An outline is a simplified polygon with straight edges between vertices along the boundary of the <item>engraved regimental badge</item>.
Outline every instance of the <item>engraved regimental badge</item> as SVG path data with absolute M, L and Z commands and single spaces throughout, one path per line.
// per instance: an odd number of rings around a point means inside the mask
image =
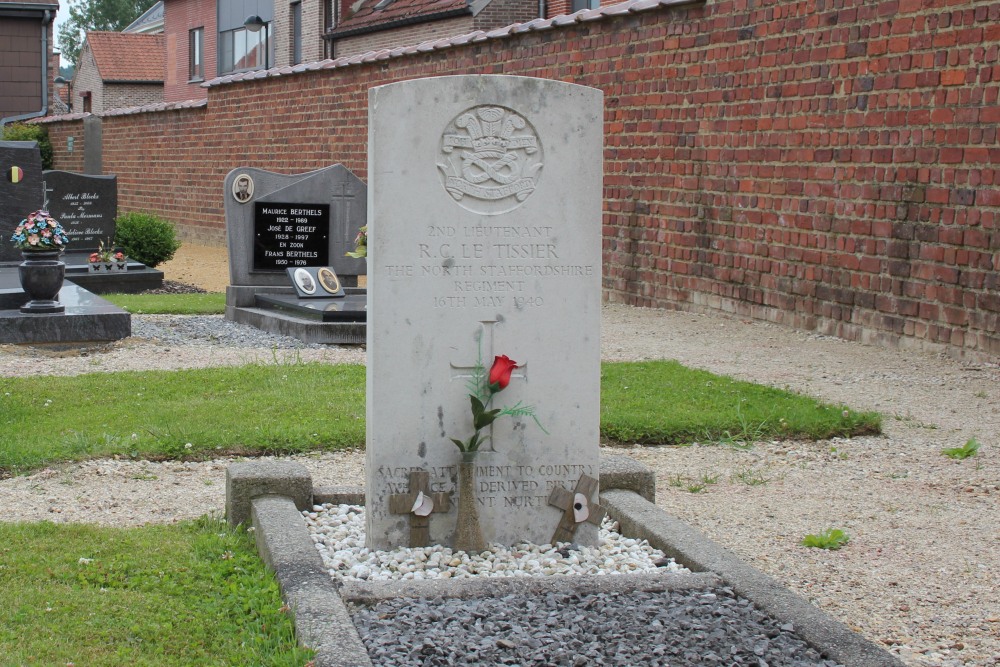
M 472 212 L 493 215 L 507 212 L 521 205 L 534 191 L 543 166 L 541 144 L 533 127 L 520 115 L 509 109 L 496 106 L 478 106 L 462 112 L 447 126 L 442 136 L 440 154 L 443 161 L 438 163 L 444 187 L 459 205 Z

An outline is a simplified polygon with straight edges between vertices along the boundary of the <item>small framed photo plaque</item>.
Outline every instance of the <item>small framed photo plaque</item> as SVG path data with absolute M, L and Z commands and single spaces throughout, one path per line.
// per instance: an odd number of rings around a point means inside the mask
M 331 298 L 344 297 L 345 293 L 338 276 L 331 267 L 300 267 L 296 268 L 288 268 L 286 272 L 299 298 Z

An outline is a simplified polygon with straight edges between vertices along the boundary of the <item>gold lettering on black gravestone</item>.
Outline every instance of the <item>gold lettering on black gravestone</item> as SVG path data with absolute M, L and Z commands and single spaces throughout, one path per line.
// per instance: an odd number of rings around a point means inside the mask
M 253 271 L 283 271 L 289 267 L 324 266 L 329 264 L 329 246 L 330 204 L 310 204 L 263 202 L 254 203 L 254 248 Z

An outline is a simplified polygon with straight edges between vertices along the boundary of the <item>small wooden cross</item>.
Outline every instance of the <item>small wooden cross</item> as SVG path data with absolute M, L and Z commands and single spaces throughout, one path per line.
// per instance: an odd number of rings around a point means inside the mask
M 570 492 L 560 486 L 553 487 L 547 504 L 563 510 L 563 514 L 556 529 L 551 542 L 554 546 L 558 542 L 573 542 L 576 529 L 581 523 L 586 522 L 599 526 L 606 512 L 597 502 L 591 500 L 597 491 L 599 485 L 598 480 L 582 474 L 574 490 Z
M 389 510 L 391 514 L 408 514 L 410 531 L 408 547 L 428 546 L 430 540 L 429 530 L 430 514 L 447 512 L 450 508 L 450 497 L 448 493 L 441 492 L 431 493 L 429 487 L 429 473 L 425 470 L 414 470 L 409 472 L 408 479 L 409 493 L 389 495 Z

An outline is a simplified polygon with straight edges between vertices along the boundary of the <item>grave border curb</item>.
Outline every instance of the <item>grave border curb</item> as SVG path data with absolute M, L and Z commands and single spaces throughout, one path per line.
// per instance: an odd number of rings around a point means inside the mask
M 865 638 L 716 543 L 696 529 L 666 513 L 635 487 L 648 491 L 653 485 L 652 472 L 628 458 L 631 477 L 622 478 L 622 488 L 616 488 L 619 478 L 612 474 L 602 479 L 601 504 L 629 538 L 644 539 L 708 582 L 712 575 L 779 622 L 793 624 L 795 634 L 820 653 L 849 667 L 904 667 L 904 663 L 884 649 Z M 259 554 L 278 579 L 283 596 L 292 611 L 298 643 L 316 650 L 315 667 L 368 667 L 372 664 L 347 609 L 345 599 L 419 594 L 419 587 L 389 582 L 379 587 L 337 586 L 326 570 L 295 500 L 267 487 L 266 476 L 260 475 L 257 496 L 248 500 Z M 313 487 L 309 478 L 313 506 L 326 503 L 364 505 L 364 493 L 362 487 L 339 486 Z M 227 506 L 234 502 L 227 490 Z M 489 586 L 473 583 L 470 588 Z
M 326 570 L 310 536 L 304 518 L 290 497 L 266 494 L 251 500 L 251 519 L 258 551 L 267 566 L 275 573 L 282 595 L 292 614 L 297 643 L 315 651 L 314 667 L 373 667 L 372 663 L 334 582 Z

